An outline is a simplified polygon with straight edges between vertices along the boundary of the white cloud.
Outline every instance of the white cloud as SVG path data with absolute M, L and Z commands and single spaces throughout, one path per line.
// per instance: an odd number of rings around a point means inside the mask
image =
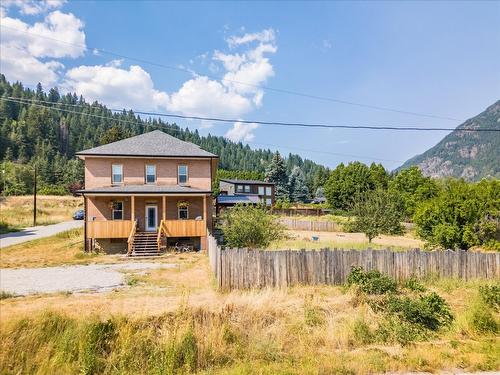
M 324 39 L 322 42 L 323 51 L 324 50 L 330 49 L 332 48 L 332 44 L 330 40 Z
M 255 134 L 253 132 L 257 127 L 258 129 L 258 124 L 253 123 L 249 123 L 235 122 L 232 128 L 226 132 L 225 137 L 235 142 L 245 141 L 250 142 L 255 138 Z
M 7 8 L 10 7 L 18 7 L 22 14 L 31 15 L 35 15 L 46 12 L 52 9 L 58 9 L 67 1 L 63 0 L 3 0 L 2 5 Z
M 30 25 L 20 20 L 6 16 L 1 19 L 2 27 L 2 45 L 6 44 L 10 44 L 26 50 L 35 58 L 46 57 L 57 58 L 68 57 L 75 58 L 83 55 L 86 49 L 85 44 L 85 34 L 82 30 L 84 26 L 82 21 L 70 13 L 66 14 L 59 11 L 54 11 L 47 15 L 43 22 L 38 22 L 33 25 Z
M 169 101 L 168 95 L 164 92 L 155 89 L 150 75 L 139 66 L 134 65 L 130 66 L 128 70 L 119 67 L 120 62 L 115 60 L 107 65 L 87 66 L 80 66 L 67 71 L 63 87 L 65 90 L 72 91 L 82 95 L 87 99 L 91 101 L 98 100 L 112 107 L 125 108 L 132 108 L 151 109 L 166 108 Z
M 170 96 L 170 100 L 167 107 L 169 110 L 185 114 L 200 116 L 220 116 L 235 117 L 247 112 L 251 109 L 251 104 L 249 100 L 243 96 L 229 90 L 219 82 L 206 77 L 200 76 L 187 81 L 182 86 L 179 90 Z
M 233 36 L 229 37 L 226 41 L 230 47 L 235 47 L 240 45 L 249 43 L 254 41 L 258 41 L 262 43 L 274 43 L 275 39 L 275 33 L 273 29 L 265 29 L 260 32 L 254 33 L 247 33 L 242 36 Z
M 6 45 L 0 44 L 0 71 L 7 76 L 10 81 L 21 81 L 28 84 L 34 84 L 40 82 L 46 87 L 57 84 L 58 78 L 58 71 L 63 68 L 62 64 L 54 60 L 43 62 L 34 57 L 25 50 L 12 45 Z
M 21 80 L 30 85 L 40 81 L 45 85 L 57 84 L 59 71 L 64 66 L 55 59 L 65 57 L 75 58 L 83 55 L 86 49 L 85 44 L 85 35 L 83 31 L 84 23 L 71 13 L 66 14 L 57 10 L 48 14 L 43 21 L 30 25 L 18 19 L 9 17 L 6 13 L 2 12 L 0 22 L 2 26 L 2 37 L 0 41 L 1 66 L 2 72 L 11 80 Z

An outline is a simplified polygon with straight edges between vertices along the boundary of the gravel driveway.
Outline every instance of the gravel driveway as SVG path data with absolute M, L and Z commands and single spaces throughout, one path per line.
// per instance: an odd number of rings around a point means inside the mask
M 40 293 L 95 291 L 99 292 L 108 291 L 118 287 L 126 286 L 124 272 L 143 273 L 148 270 L 164 268 L 175 268 L 176 264 L 160 263 L 137 263 L 130 263 L 103 265 L 90 265 L 37 268 L 9 269 L 0 269 L 0 290 L 20 295 L 26 295 Z
M 81 221 L 73 220 L 50 225 L 42 226 L 38 226 L 25 228 L 18 232 L 14 232 L 0 235 L 0 248 L 2 248 L 29 241 L 41 238 L 52 236 L 61 232 L 67 231 L 73 229 L 82 227 L 84 223 Z

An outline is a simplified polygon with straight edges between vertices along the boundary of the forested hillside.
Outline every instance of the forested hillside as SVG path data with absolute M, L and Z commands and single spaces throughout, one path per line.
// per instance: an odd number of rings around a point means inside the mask
M 500 133 L 487 131 L 477 132 L 469 132 L 459 131 L 463 129 L 498 129 L 500 125 L 500 100 L 488 107 L 485 111 L 461 124 L 457 129 L 442 139 L 439 143 L 422 154 L 414 157 L 405 162 L 401 168 L 407 168 L 413 165 L 418 166 L 425 175 L 433 177 L 455 177 L 473 181 L 477 181 L 485 177 L 500 177 Z
M 55 87 L 46 92 L 39 84 L 36 90 L 23 87 L 22 83 L 9 83 L 4 75 L 0 75 L 0 159 L 3 163 L 2 181 L 0 188 L 7 194 L 28 194 L 32 188 L 32 173 L 35 162 L 38 170 L 40 191 L 47 193 L 63 193 L 68 191 L 68 185 L 83 181 L 83 170 L 81 162 L 74 157 L 75 152 L 149 131 L 160 129 L 183 140 L 192 142 L 211 152 L 220 156 L 219 169 L 264 172 L 274 153 L 270 150 L 253 150 L 247 145 L 236 143 L 219 136 L 200 136 L 197 130 L 191 131 L 158 119 L 142 119 L 131 111 L 115 113 L 99 102 L 87 103 L 83 97 L 72 94 L 61 95 Z M 290 154 L 286 159 L 288 173 L 296 166 L 300 167 L 305 176 L 309 191 L 314 192 L 324 181 L 327 175 L 327 168 L 296 155 Z

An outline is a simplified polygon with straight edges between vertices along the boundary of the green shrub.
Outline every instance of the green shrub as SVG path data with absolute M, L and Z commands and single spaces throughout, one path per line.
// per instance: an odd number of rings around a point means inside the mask
M 500 307 L 500 284 L 496 284 L 498 285 L 486 286 L 481 286 L 479 289 L 481 300 L 488 306 L 492 308 L 496 311 L 499 311 Z
M 369 344 L 373 342 L 375 338 L 367 323 L 363 320 L 356 320 L 353 326 L 353 333 L 355 341 L 359 343 L 364 345 Z
M 473 307 L 469 320 L 469 323 L 472 329 L 477 333 L 492 333 L 496 334 L 499 329 L 499 324 L 495 319 L 492 313 L 488 307 L 482 304 L 478 304 Z
M 383 307 L 384 312 L 388 314 L 393 314 L 410 323 L 419 325 L 427 329 L 435 331 L 442 327 L 450 325 L 453 320 L 453 316 L 448 305 L 445 300 L 436 293 L 433 292 L 429 294 L 420 296 L 415 299 L 408 297 L 403 297 L 392 295 L 388 296 Z
M 245 205 L 238 205 L 225 211 L 222 216 L 222 228 L 224 235 L 225 244 L 230 247 L 245 248 L 266 248 L 272 241 L 284 239 L 286 237 L 285 232 L 285 227 L 281 224 L 276 222 L 275 218 L 263 207 L 257 207 Z
M 347 285 L 352 286 L 358 286 L 360 290 L 368 294 L 383 294 L 396 292 L 397 288 L 397 283 L 392 279 L 386 275 L 384 275 L 377 270 L 373 270 L 365 272 L 362 267 L 356 266 L 351 268 L 351 271 L 347 278 Z
M 406 345 L 412 342 L 424 340 L 429 336 L 427 330 L 420 326 L 404 320 L 397 316 L 387 316 L 374 332 L 374 340 L 386 343 L 397 343 L 402 345 Z
M 426 290 L 425 286 L 419 282 L 417 278 L 413 276 L 406 280 L 405 282 L 403 286 L 404 286 L 404 288 L 411 290 L 415 292 L 425 292 Z
M 1 290 L 3 291 L 0 291 L 0 300 L 2 300 L 16 297 L 17 295 L 14 293 L 9 292 L 5 291 Z

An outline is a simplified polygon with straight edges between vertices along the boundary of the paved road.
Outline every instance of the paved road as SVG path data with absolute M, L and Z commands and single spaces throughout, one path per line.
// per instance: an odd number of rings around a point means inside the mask
M 0 269 L 0 290 L 12 293 L 18 295 L 25 295 L 41 293 L 68 292 L 76 292 L 87 291 L 104 292 L 126 285 L 126 274 L 123 272 L 134 273 L 144 273 L 153 269 L 172 268 L 177 266 L 176 264 L 166 263 L 138 262 L 131 263 L 125 262 L 121 264 L 64 266 L 37 268 L 5 269 Z
M 58 233 L 66 231 L 71 229 L 83 227 L 83 221 L 70 220 L 72 221 L 63 222 L 51 225 L 30 227 L 24 229 L 18 232 L 9 233 L 0 235 L 0 248 L 4 248 L 13 245 L 41 238 L 52 236 Z

